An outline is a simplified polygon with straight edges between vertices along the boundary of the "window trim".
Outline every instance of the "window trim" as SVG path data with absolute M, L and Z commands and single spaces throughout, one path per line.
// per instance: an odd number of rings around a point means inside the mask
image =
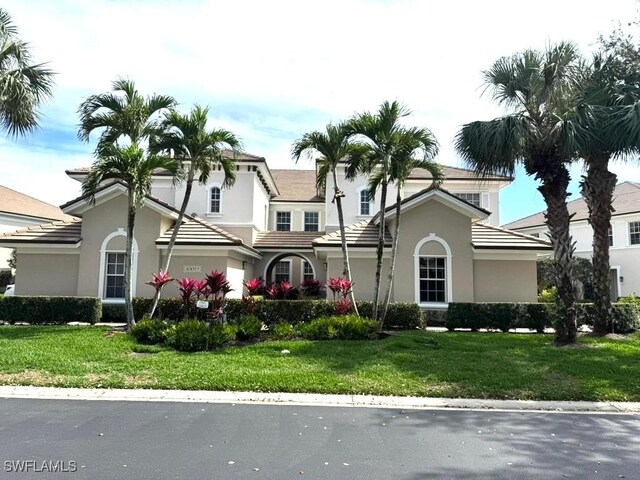
M 454 301 L 452 275 L 452 255 L 451 248 L 445 240 L 439 237 L 435 233 L 431 233 L 419 241 L 416 245 L 414 251 L 414 300 L 420 307 L 437 308 L 443 309 L 447 307 L 449 303 Z M 435 242 L 440 244 L 445 250 L 445 255 L 440 255 L 446 258 L 445 265 L 445 269 L 446 293 L 445 302 L 420 302 L 420 257 L 437 257 L 438 255 L 420 255 L 420 250 L 428 242 Z
M 212 183 L 208 185 L 206 190 L 207 194 L 207 216 L 222 216 L 223 208 L 223 189 L 221 184 L 217 183 Z M 211 193 L 214 188 L 218 188 L 219 192 L 219 211 L 214 213 L 211 209 Z
M 632 224 L 638 224 L 639 231 L 633 233 L 640 235 L 640 221 L 629 221 L 627 222 L 628 242 L 628 246 L 632 247 L 639 246 L 640 246 L 640 241 L 637 243 L 633 243 L 632 240 L 632 234 L 631 229 Z
M 311 268 L 313 277 L 312 278 L 312 279 L 316 279 L 316 274 L 315 269 L 312 262 L 309 261 L 303 258 L 301 258 L 301 282 L 304 283 L 305 279 L 305 264 L 309 264 Z
M 444 281 L 444 290 L 445 298 L 444 302 L 421 302 L 421 304 L 447 304 L 447 288 L 448 276 L 446 260 L 447 256 L 445 255 L 420 255 L 418 261 L 418 275 L 417 279 L 418 285 L 418 291 L 420 295 L 420 286 L 419 282 L 423 279 L 420 276 L 420 260 L 425 259 L 445 259 L 444 266 L 445 271 L 445 275 L 444 279 L 433 278 L 428 280 L 440 281 Z
M 303 211 L 303 230 L 306 232 L 319 232 L 320 230 L 320 212 L 318 211 Z M 316 230 L 307 230 L 307 225 L 306 218 L 307 214 L 315 214 L 317 217 L 317 222 L 314 224 L 317 226 Z
M 615 235 L 613 225 L 613 223 L 611 223 L 609 233 L 610 231 L 610 235 L 608 235 L 609 241 L 609 248 L 611 248 L 615 246 Z
M 362 213 L 362 205 L 363 203 L 361 199 L 362 192 L 368 190 L 368 186 L 361 186 L 356 189 L 357 197 L 357 216 L 359 217 L 368 218 L 373 216 L 373 212 L 375 207 L 375 196 L 369 199 L 369 213 L 367 214 Z
M 98 276 L 98 282 L 97 297 L 101 299 L 102 303 L 111 304 L 123 304 L 125 299 L 109 299 L 105 298 L 106 268 L 106 261 L 107 253 L 122 253 L 120 251 L 107 248 L 110 241 L 115 237 L 122 236 L 126 237 L 126 231 L 122 228 L 118 228 L 117 230 L 107 235 L 103 241 L 99 250 L 100 262 Z M 132 259 L 131 286 L 132 297 L 135 297 L 137 284 L 137 266 L 139 250 L 137 241 L 134 236 L 133 240 Z
M 111 275 L 112 276 L 123 277 L 123 282 L 126 275 L 126 250 L 107 250 L 105 253 L 105 277 L 104 290 L 102 298 L 110 302 L 119 302 L 124 301 L 125 296 L 121 297 L 107 297 L 106 293 L 108 288 L 108 284 L 107 280 L 110 275 L 108 271 L 109 262 L 108 261 L 108 256 L 111 254 L 123 254 L 125 258 L 123 268 L 123 275 Z M 126 288 L 124 293 L 126 296 Z
M 289 210 L 287 211 L 283 210 L 281 211 L 277 211 L 275 212 L 274 221 L 274 230 L 277 231 L 292 231 L 292 224 L 293 216 L 291 211 Z M 289 229 L 287 230 L 279 230 L 278 227 L 278 216 L 279 212 L 283 214 L 288 213 L 289 217 Z
M 292 284 L 292 260 L 290 259 L 285 259 L 287 258 L 279 260 L 274 264 L 273 271 L 273 282 L 277 284 L 277 265 L 282 262 L 283 263 L 287 263 L 288 265 L 288 282 Z
M 456 192 L 452 192 L 455 196 L 477 207 L 482 208 L 482 195 L 483 191 L 454 191 Z M 460 197 L 460 195 L 478 195 L 478 205 L 476 205 L 472 202 L 465 198 Z

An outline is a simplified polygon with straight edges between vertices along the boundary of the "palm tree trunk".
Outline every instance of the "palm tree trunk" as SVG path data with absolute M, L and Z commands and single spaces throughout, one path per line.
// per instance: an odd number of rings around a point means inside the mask
M 558 344 L 566 344 L 575 343 L 577 339 L 577 328 L 575 310 L 575 295 L 572 277 L 572 263 L 574 244 L 569 230 L 570 218 L 566 203 L 570 175 L 564 166 L 560 171 L 553 176 L 551 180 L 544 179 L 543 184 L 538 188 L 545 200 L 547 206 L 546 219 L 550 232 L 549 236 L 553 249 L 555 261 L 555 270 L 556 284 L 558 291 L 556 302 L 558 309 L 558 317 L 555 323 L 555 339 Z
M 350 282 L 352 281 L 348 251 L 345 231 L 344 218 L 341 201 L 342 197 L 342 194 L 339 189 L 336 170 L 334 167 L 332 170 L 334 185 L 334 197 L 336 204 L 338 214 L 340 234 L 341 236 L 341 245 L 344 265 L 343 266 L 343 274 Z M 355 314 L 359 316 L 354 290 L 353 283 L 352 284 L 350 294 L 350 299 L 352 303 Z
M 376 251 L 377 259 L 375 277 L 374 297 L 373 314 L 375 320 L 378 320 L 378 305 L 380 293 L 382 264 L 384 248 L 385 226 L 385 214 L 387 189 L 386 168 L 383 173 L 385 177 L 381 183 L 381 194 L 380 215 L 379 234 L 377 247 Z
M 400 184 L 398 181 L 396 200 L 396 208 L 395 225 L 389 273 L 388 276 L 388 285 L 384 300 L 380 324 L 380 331 L 383 328 L 390 301 L 393 282 L 395 270 L 395 266 L 399 241 L 400 224 L 401 202 L 402 198 L 401 197 Z
M 581 183 L 581 189 L 589 210 L 589 222 L 593 229 L 593 279 L 594 305 L 595 311 L 594 332 L 598 334 L 605 334 L 613 329 L 611 300 L 610 295 L 610 280 L 609 231 L 611 227 L 611 221 L 613 194 L 617 179 L 616 175 L 608 171 L 608 156 L 601 158 L 589 158 L 586 162 L 588 166 L 587 174 Z
M 125 262 L 125 276 L 124 280 L 125 298 L 125 304 L 127 315 L 127 326 L 129 330 L 136 324 L 135 320 L 132 302 L 132 292 L 133 288 L 132 281 L 133 257 L 133 249 L 134 229 L 136 212 L 132 192 L 129 191 L 127 226 L 127 228 Z
M 184 195 L 177 219 L 167 248 L 166 255 L 162 268 L 163 271 L 167 272 L 170 264 L 173 249 L 189 202 L 193 184 L 195 173 L 192 167 L 190 167 Z M 148 316 L 153 317 L 158 305 L 162 290 L 164 285 L 157 289 L 154 295 L 151 310 Z

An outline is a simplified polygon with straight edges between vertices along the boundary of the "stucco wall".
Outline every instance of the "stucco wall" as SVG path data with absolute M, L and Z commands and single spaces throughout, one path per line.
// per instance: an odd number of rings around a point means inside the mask
M 169 270 L 171 276 L 177 279 L 188 277 L 198 280 L 203 280 L 207 274 L 215 270 L 221 271 L 226 274 L 227 266 L 227 261 L 226 252 L 220 256 L 198 256 L 192 255 L 186 256 L 180 255 L 179 251 L 175 250 L 172 256 L 171 263 Z M 175 282 L 167 285 L 163 290 L 163 297 L 179 296 L 179 291 Z M 141 296 L 153 296 L 153 291 L 149 286 L 141 292 Z
M 474 274 L 475 302 L 537 302 L 537 294 L 536 262 L 532 260 L 474 260 Z
M 369 301 L 373 301 L 374 295 L 376 261 L 375 254 L 367 258 L 357 258 L 357 252 L 354 256 L 350 256 L 350 264 L 355 293 L 357 300 Z M 343 267 L 343 259 L 337 258 L 328 258 L 327 279 L 335 277 L 342 277 Z M 381 297 L 385 294 L 387 286 L 388 267 L 389 267 L 388 259 L 383 259 L 382 278 L 380 296 Z M 327 291 L 327 298 L 331 299 L 332 295 L 330 291 Z M 400 276 L 396 276 L 397 281 Z
M 76 254 L 34 254 L 18 253 L 18 267 L 16 275 L 16 286 L 15 291 L 16 295 L 47 295 L 76 296 L 78 288 L 78 269 L 80 256 Z
M 414 252 L 417 244 L 423 239 L 432 234 L 446 242 L 449 246 L 452 253 L 452 272 L 446 272 L 451 275 L 452 289 L 452 297 L 446 301 L 465 302 L 474 302 L 473 275 L 473 254 L 471 244 L 471 222 L 470 218 L 446 206 L 435 200 L 430 200 L 403 213 L 401 220 L 400 240 L 396 265 L 394 300 L 404 302 L 416 302 L 415 289 L 417 274 L 415 267 Z M 432 246 L 430 241 L 422 247 L 421 254 L 442 253 L 438 246 Z M 393 220 L 388 227 L 393 232 L 394 225 Z M 437 252 L 429 250 L 437 247 Z

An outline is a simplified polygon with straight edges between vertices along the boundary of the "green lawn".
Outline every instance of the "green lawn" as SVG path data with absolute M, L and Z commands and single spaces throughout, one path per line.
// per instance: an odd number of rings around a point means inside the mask
M 110 334 L 107 329 L 94 327 L 18 327 L 4 326 L 0 328 L 0 384 L 88 387 L 236 390 L 337 393 L 513 399 L 601 400 L 640 401 L 640 333 L 621 340 L 582 338 L 578 348 L 554 348 L 551 336 L 537 335 L 406 332 L 379 341 L 292 341 L 266 342 L 244 347 L 234 347 L 215 352 L 185 354 L 162 348 L 137 345 L 128 335 L 120 333 Z M 280 355 L 283 349 L 291 350 L 289 356 Z

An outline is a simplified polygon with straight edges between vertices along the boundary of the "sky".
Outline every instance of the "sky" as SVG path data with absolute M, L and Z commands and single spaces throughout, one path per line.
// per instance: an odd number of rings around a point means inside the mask
M 464 167 L 453 147 L 453 139 L 462 125 L 475 120 L 489 120 L 504 113 L 483 91 L 482 72 L 503 56 L 565 40 L 576 42 L 583 54 L 593 50 L 599 34 L 607 34 L 620 22 L 624 27 L 637 16 L 640 5 L 636 0 L 583 1 L 577 0 L 518 2 L 511 0 L 420 0 L 291 0 L 175 1 L 129 0 L 4 0 L 2 7 L 10 13 L 22 39 L 29 42 L 35 62 L 46 62 L 56 73 L 53 97 L 41 110 L 41 129 L 20 140 L 0 135 L 1 184 L 58 205 L 78 196 L 81 184 L 66 177 L 64 170 L 92 164 L 96 134 L 86 144 L 77 139 L 77 108 L 87 96 L 108 91 L 116 78 L 131 78 L 143 94 L 160 93 L 174 96 L 185 113 L 195 104 L 210 105 L 209 127 L 226 128 L 240 136 L 247 152 L 265 157 L 271 168 L 312 168 L 306 160 L 296 165 L 290 158 L 290 145 L 307 131 L 322 130 L 327 123 L 342 121 L 359 112 L 374 111 L 385 100 L 400 100 L 413 111 L 406 123 L 431 129 L 440 144 L 439 163 Z M 545 209 L 534 181 L 518 170 L 513 183 L 501 191 L 501 224 Z M 631 161 L 612 165 L 620 180 L 640 181 L 640 164 Z M 572 167 L 572 199 L 578 196 L 581 165 Z

